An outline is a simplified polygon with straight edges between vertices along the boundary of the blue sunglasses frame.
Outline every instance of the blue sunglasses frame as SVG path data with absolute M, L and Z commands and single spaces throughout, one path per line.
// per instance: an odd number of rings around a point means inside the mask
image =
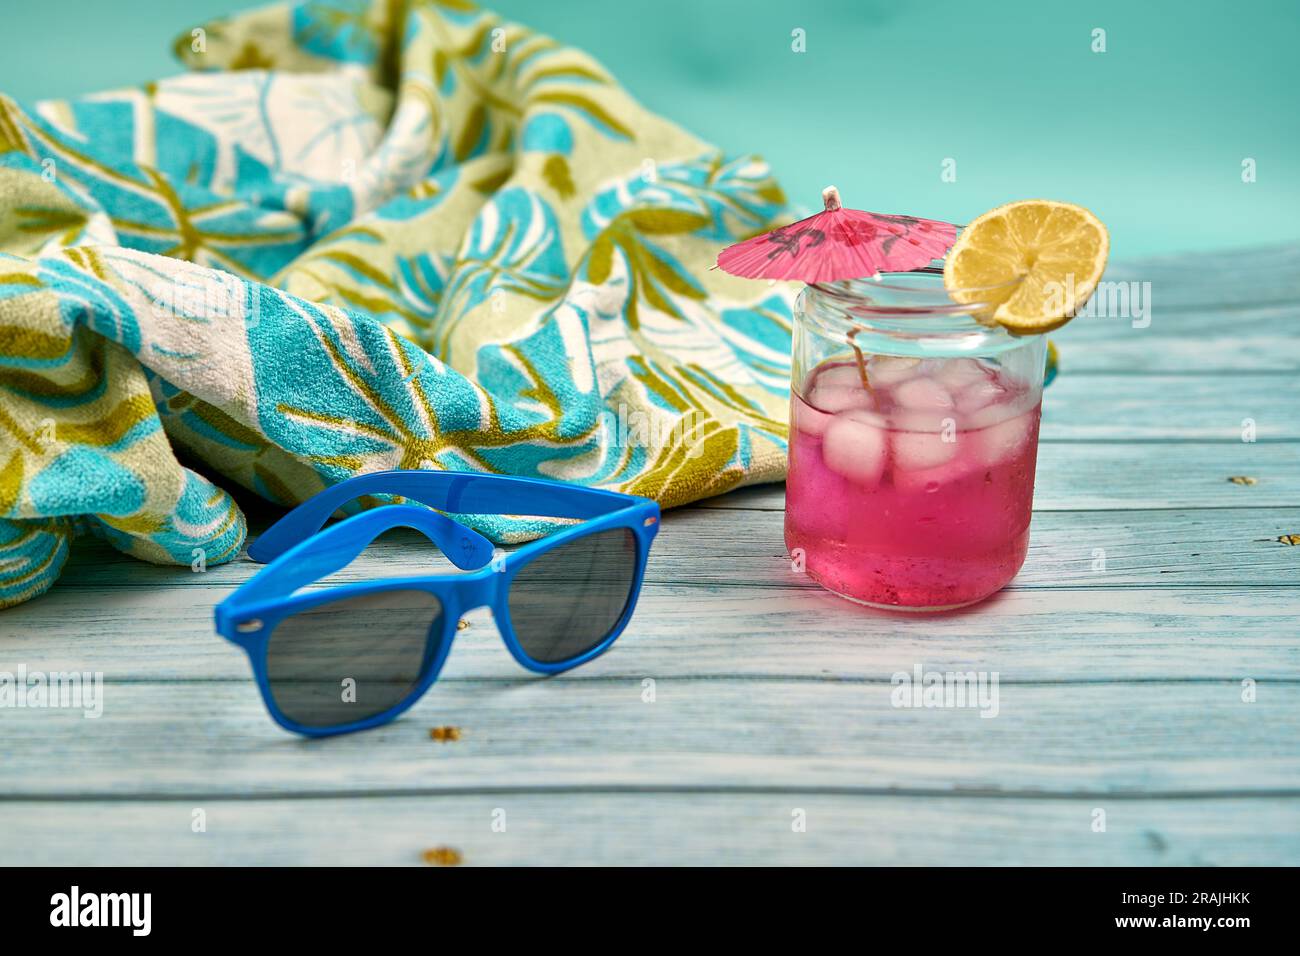
M 545 480 L 467 472 L 387 471 L 358 476 L 333 485 L 287 513 L 248 547 L 248 557 L 268 566 L 217 605 L 214 614 L 216 631 L 246 651 L 265 705 L 273 718 L 284 729 L 313 738 L 372 728 L 393 720 L 420 700 L 437 678 L 450 652 L 460 618 L 468 611 L 488 605 L 510 654 L 523 668 L 546 675 L 567 671 L 604 653 L 621 634 L 632 617 L 641 588 L 650 546 L 659 528 L 660 508 L 656 502 L 632 495 Z M 424 665 L 415 686 L 401 702 L 380 713 L 345 724 L 322 727 L 291 721 L 279 708 L 272 693 L 267 670 L 268 643 L 278 623 L 298 612 L 343 599 L 392 590 L 424 590 L 438 598 L 443 612 L 429 624 Z M 634 582 L 625 609 L 612 631 L 596 647 L 558 663 L 533 660 L 517 638 L 510 616 L 508 594 L 515 575 L 533 559 L 565 543 L 599 531 L 624 527 L 633 533 L 637 549 Z M 419 530 L 465 573 L 386 578 L 296 593 L 301 588 L 347 566 L 381 534 L 398 526 Z M 495 561 L 494 545 L 486 537 L 438 512 L 474 515 L 518 515 L 584 520 L 523 546 Z M 345 504 L 365 495 L 391 495 L 417 501 L 429 507 L 392 504 L 365 511 L 320 531 L 331 515 Z

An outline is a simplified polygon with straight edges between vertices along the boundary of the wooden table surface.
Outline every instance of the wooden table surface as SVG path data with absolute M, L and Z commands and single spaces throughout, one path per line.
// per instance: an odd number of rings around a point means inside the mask
M 666 515 L 634 622 L 611 654 L 564 676 L 540 680 L 513 664 L 484 610 L 469 615 L 438 685 L 405 718 L 380 730 L 306 742 L 279 730 L 266 715 L 242 653 L 212 633 L 211 607 L 257 569 L 247 560 L 201 572 L 145 565 L 85 540 L 52 593 L 0 614 L 0 669 L 103 671 L 104 712 L 97 720 L 73 710 L 0 710 L 0 863 L 401 863 L 500 863 L 1300 864 L 1300 549 L 1278 539 L 1300 528 L 1300 247 L 1122 264 L 1108 278 L 1151 283 L 1151 322 L 1083 317 L 1056 334 L 1063 374 L 1046 394 L 1031 549 L 1022 574 L 998 597 L 965 612 L 919 617 L 874 613 L 827 594 L 791 569 L 782 538 L 782 488 L 751 488 Z M 894 708 L 892 674 L 924 670 L 998 672 L 999 715 L 987 720 L 974 708 Z M 383 540 L 340 577 L 421 572 L 441 561 L 412 536 Z M 459 727 L 459 740 L 434 740 L 430 730 Z

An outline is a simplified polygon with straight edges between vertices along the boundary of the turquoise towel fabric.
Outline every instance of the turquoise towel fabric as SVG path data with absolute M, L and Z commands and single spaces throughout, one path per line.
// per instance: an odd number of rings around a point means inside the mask
M 473 469 L 574 481 L 645 494 L 671 506 L 784 474 L 791 290 L 733 279 L 710 269 L 719 248 L 788 220 L 784 197 L 760 159 L 725 155 L 637 105 L 592 58 L 460 1 L 329 0 L 271 7 L 199 28 L 177 40 L 177 53 L 193 72 L 140 88 L 23 106 L 0 96 L 0 607 L 49 588 L 79 533 L 94 532 L 129 554 L 160 563 L 216 564 L 240 553 L 245 521 L 224 487 L 234 482 L 287 506 L 353 474 L 389 468 Z M 520 540 L 546 530 L 542 521 L 481 518 L 479 526 L 500 540 Z

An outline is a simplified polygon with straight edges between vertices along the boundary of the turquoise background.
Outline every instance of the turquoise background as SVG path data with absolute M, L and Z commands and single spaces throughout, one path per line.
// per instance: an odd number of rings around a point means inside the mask
M 1087 4 L 1026 0 L 977 4 L 964 0 L 826 0 L 795 3 L 772 0 L 501 0 L 488 6 L 595 54 L 642 102 L 731 151 L 759 151 L 771 161 L 793 200 L 815 208 L 822 185 L 836 183 L 849 206 L 962 221 L 1010 199 L 1041 196 L 1078 202 L 1093 209 L 1111 229 L 1113 254 L 1124 257 L 1300 239 L 1300 128 L 1295 103 L 1300 84 L 1300 4 L 1295 0 L 1243 3 L 1104 0 Z M 169 49 L 174 36 L 205 19 L 258 4 L 226 0 L 45 0 L 7 6 L 0 44 L 0 90 L 21 99 L 76 95 L 178 72 Z M 1106 29 L 1107 53 L 1092 53 L 1092 30 Z M 791 30 L 806 30 L 806 53 L 791 52 Z M 1242 159 L 1256 160 L 1257 182 L 1242 183 Z M 956 160 L 957 182 L 940 181 L 945 158 Z

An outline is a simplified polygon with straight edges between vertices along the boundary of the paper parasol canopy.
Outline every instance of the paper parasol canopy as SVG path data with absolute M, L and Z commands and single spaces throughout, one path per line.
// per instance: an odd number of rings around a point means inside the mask
M 956 238 L 957 227 L 945 222 L 898 215 L 887 215 L 843 208 L 836 188 L 832 186 L 823 191 L 825 211 L 729 247 L 718 256 L 717 265 L 727 273 L 741 277 L 801 281 L 808 283 L 833 281 L 872 276 L 878 273 L 909 271 L 929 265 L 934 259 L 942 258 Z

